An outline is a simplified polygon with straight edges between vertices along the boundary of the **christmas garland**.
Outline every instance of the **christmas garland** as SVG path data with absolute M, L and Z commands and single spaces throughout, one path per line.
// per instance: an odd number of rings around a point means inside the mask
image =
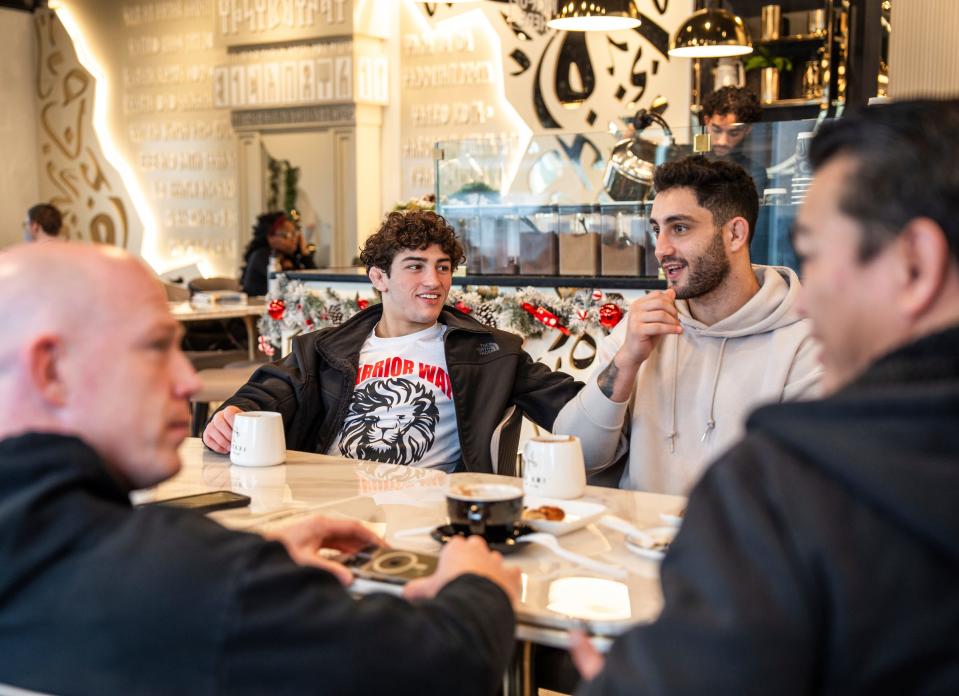
M 485 324 L 527 337 L 538 337 L 552 329 L 566 336 L 593 333 L 606 334 L 617 325 L 627 310 L 625 300 L 617 293 L 605 294 L 598 290 L 582 290 L 564 298 L 529 287 L 517 289 L 515 293 L 500 294 L 496 288 L 467 289 L 452 288 L 447 302 Z M 338 325 L 369 306 L 371 301 L 358 297 L 345 297 L 328 288 L 322 292 L 309 291 L 302 282 L 289 280 L 284 274 L 278 274 L 277 290 L 267 297 L 267 311 L 258 321 L 260 350 L 269 357 L 273 357 L 285 334 L 289 336 Z

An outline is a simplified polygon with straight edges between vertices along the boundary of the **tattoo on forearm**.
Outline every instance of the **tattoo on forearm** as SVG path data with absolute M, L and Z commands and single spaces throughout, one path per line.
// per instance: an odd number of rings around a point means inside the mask
M 597 383 L 600 390 L 606 397 L 612 399 L 614 384 L 619 373 L 619 369 L 613 361 L 598 375 Z

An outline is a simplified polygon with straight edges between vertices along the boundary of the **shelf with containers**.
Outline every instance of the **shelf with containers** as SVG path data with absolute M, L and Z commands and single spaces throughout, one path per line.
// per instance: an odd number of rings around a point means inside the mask
M 492 150 L 482 141 L 465 140 L 438 142 L 435 151 L 437 210 L 450 222 L 465 244 L 467 277 L 476 278 L 515 279 L 515 286 L 535 277 L 537 285 L 595 278 L 598 285 L 609 285 L 617 279 L 658 279 L 659 271 L 649 219 L 652 204 L 651 175 L 654 166 L 702 150 L 712 156 L 710 138 L 703 128 L 673 129 L 670 135 L 657 126 L 643 130 L 636 139 L 626 139 L 610 132 L 536 134 L 514 151 Z M 810 136 L 824 119 L 753 123 L 741 145 L 743 154 L 756 164 L 752 174 L 764 169 L 760 211 L 751 250 L 754 263 L 797 267 L 789 242 L 789 232 L 811 179 L 806 153 Z
M 737 84 L 748 88 L 759 96 L 764 108 L 763 121 L 778 121 L 815 117 L 820 109 L 830 115 L 839 115 L 846 101 L 850 51 L 850 0 L 729 0 L 726 7 L 744 19 L 755 53 L 736 58 L 700 59 L 695 67 L 698 88 L 693 96 L 695 114 L 706 95 L 727 84 Z M 733 81 L 731 63 L 752 67 Z M 777 69 L 784 61 L 790 65 L 788 70 Z M 775 71 L 767 75 L 764 70 Z

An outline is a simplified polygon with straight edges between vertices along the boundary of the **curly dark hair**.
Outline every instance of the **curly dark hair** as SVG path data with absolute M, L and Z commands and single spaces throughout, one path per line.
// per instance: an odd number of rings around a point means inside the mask
M 282 211 L 271 211 L 259 215 L 253 229 L 253 235 L 245 249 L 243 257 L 244 265 L 241 271 L 241 278 L 245 274 L 247 265 L 252 254 L 260 248 L 264 248 L 269 246 L 267 238 L 272 229 L 276 226 L 278 222 L 286 219 L 286 214 Z
M 396 254 L 402 250 L 409 249 L 423 250 L 436 243 L 450 257 L 453 270 L 465 260 L 463 247 L 454 230 L 443 217 L 431 211 L 419 210 L 390 212 L 376 233 L 367 239 L 360 253 L 360 259 L 368 271 L 374 267 L 381 269 L 389 276 L 392 262 Z
M 757 122 L 761 119 L 762 111 L 758 97 L 750 89 L 726 86 L 710 94 L 703 102 L 701 116 L 704 119 L 708 117 L 730 113 L 734 114 L 737 122 L 747 124 Z
M 755 184 L 751 176 L 742 166 L 726 160 L 708 159 L 701 155 L 694 155 L 682 159 L 668 162 L 658 167 L 654 175 L 654 187 L 657 192 L 684 187 L 692 189 L 700 206 L 710 211 L 717 225 L 721 226 L 734 217 L 743 217 L 749 225 L 748 243 L 752 241 L 758 215 L 759 200 Z

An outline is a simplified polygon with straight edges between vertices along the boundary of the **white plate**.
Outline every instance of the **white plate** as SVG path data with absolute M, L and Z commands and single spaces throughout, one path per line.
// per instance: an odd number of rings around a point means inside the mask
M 685 517 L 681 515 L 666 513 L 660 513 L 659 516 L 662 522 L 671 527 L 679 528 L 682 524 Z
M 627 537 L 625 540 L 626 548 L 630 551 L 640 556 L 654 560 L 659 561 L 663 559 L 668 548 L 664 549 L 658 548 L 651 548 L 635 537 Z M 671 543 L 677 532 L 676 527 L 655 527 L 642 530 L 658 541 L 662 541 L 666 543 Z
M 533 509 L 546 505 L 563 509 L 565 516 L 562 521 L 534 520 L 523 520 L 531 527 L 537 531 L 560 536 L 579 529 L 596 520 L 607 511 L 603 504 L 582 501 L 525 496 L 523 504 L 525 508 Z

